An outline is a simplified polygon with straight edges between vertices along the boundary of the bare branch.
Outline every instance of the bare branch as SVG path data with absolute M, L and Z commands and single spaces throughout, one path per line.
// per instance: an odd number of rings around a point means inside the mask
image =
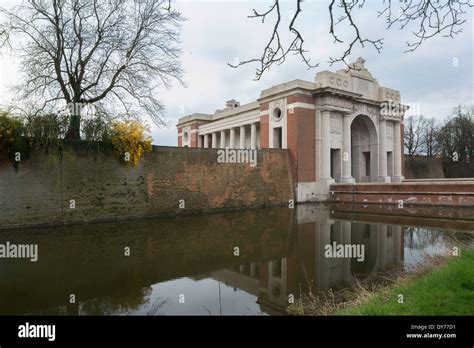
M 171 1 L 166 0 L 148 1 L 120 0 L 25 0 L 23 4 L 10 9 L 0 8 L 0 17 L 5 20 L 0 25 L 5 31 L 5 36 L 21 57 L 25 79 L 21 85 L 17 86 L 18 98 L 22 103 L 36 103 L 40 109 L 63 109 L 66 103 L 94 103 L 100 106 L 101 112 L 113 117 L 126 115 L 136 117 L 149 117 L 158 125 L 164 124 L 162 118 L 164 107 L 157 97 L 160 88 L 170 88 L 172 80 L 181 82 L 182 72 L 180 64 L 179 32 L 183 18 L 179 12 L 171 8 Z
M 467 13 L 467 9 L 474 6 L 471 0 L 402 0 L 398 1 L 386 0 L 379 0 L 382 4 L 382 9 L 376 12 L 378 17 L 385 17 L 387 30 L 398 24 L 400 30 L 408 29 L 409 25 L 416 27 L 411 31 L 416 40 L 407 43 L 407 52 L 414 51 L 425 41 L 436 36 L 453 37 L 461 32 L 466 20 L 463 16 Z M 253 9 L 253 14 L 247 17 L 252 18 L 260 18 L 263 24 L 269 16 L 275 17 L 271 34 L 260 57 L 245 60 L 236 64 L 227 63 L 231 67 L 235 68 L 250 63 L 257 63 L 255 80 L 259 80 L 266 71 L 270 69 L 273 64 L 279 65 L 285 62 L 287 56 L 290 52 L 300 56 L 308 69 L 319 65 L 313 64 L 307 56 L 307 51 L 303 49 L 304 40 L 299 30 L 295 29 L 295 23 L 302 10 L 301 5 L 302 0 L 295 0 L 296 10 L 289 26 L 288 31 L 292 38 L 286 46 L 282 42 L 284 37 L 281 26 L 280 0 L 273 0 L 273 3 L 267 11 L 261 12 Z M 328 10 L 330 22 L 329 33 L 333 39 L 335 44 L 345 47 L 340 56 L 328 58 L 331 65 L 341 62 L 349 69 L 354 69 L 347 61 L 356 45 L 364 48 L 368 46 L 374 48 L 379 54 L 383 47 L 383 37 L 375 38 L 368 38 L 363 34 L 355 17 L 356 11 L 364 8 L 366 0 L 329 0 Z M 344 40 L 335 32 L 337 27 L 344 30 L 348 27 L 352 33 L 352 37 Z
M 271 66 L 275 63 L 279 65 L 285 62 L 287 56 L 291 53 L 295 55 L 299 55 L 308 68 L 312 68 L 317 66 L 317 64 L 311 64 L 309 59 L 306 55 L 306 51 L 304 48 L 304 40 L 299 30 L 295 26 L 296 21 L 301 12 L 301 4 L 302 0 L 297 0 L 295 13 L 293 16 L 289 25 L 289 31 L 294 36 L 288 46 L 284 48 L 280 38 L 279 32 L 281 21 L 280 5 L 279 0 L 275 0 L 272 6 L 266 12 L 260 13 L 253 9 L 253 15 L 249 16 L 249 18 L 261 18 L 263 24 L 265 21 L 266 17 L 274 12 L 276 13 L 276 19 L 270 39 L 267 43 L 260 58 L 257 58 L 246 60 L 237 64 L 227 63 L 231 67 L 236 68 L 243 65 L 255 62 L 259 63 L 260 67 L 256 69 L 256 74 L 254 80 L 259 80 L 265 71 L 269 70 Z

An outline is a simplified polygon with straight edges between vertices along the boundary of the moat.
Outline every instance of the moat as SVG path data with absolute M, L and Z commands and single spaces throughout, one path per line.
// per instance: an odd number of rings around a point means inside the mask
M 381 224 L 383 217 L 378 215 L 379 222 L 368 222 L 354 214 L 349 219 L 341 219 L 325 205 L 298 205 L 295 209 L 275 208 L 173 218 L 145 219 L 108 223 L 35 228 L 0 231 L 0 244 L 10 243 L 38 245 L 38 258 L 36 262 L 25 259 L 0 259 L 0 315 L 272 315 L 285 314 L 289 302 L 296 300 L 311 287 L 313 291 L 348 286 L 356 280 L 393 269 L 410 273 L 431 256 L 445 253 L 464 242 L 474 242 L 474 231 L 470 228 L 462 230 L 423 227 L 423 220 L 419 219 L 415 227 L 411 219 L 409 225 L 401 216 Z M 364 258 L 330 257 L 325 256 L 325 245 L 351 244 L 362 246 Z

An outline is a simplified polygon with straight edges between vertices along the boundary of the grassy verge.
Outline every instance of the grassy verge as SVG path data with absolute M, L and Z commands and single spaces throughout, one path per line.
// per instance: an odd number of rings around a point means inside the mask
M 339 309 L 332 313 L 338 315 L 474 315 L 474 250 L 464 250 L 460 256 L 451 258 L 443 267 L 434 270 L 417 278 L 409 278 L 402 281 L 395 286 L 380 289 L 362 303 L 347 308 Z M 400 293 L 403 295 L 403 303 L 398 302 Z

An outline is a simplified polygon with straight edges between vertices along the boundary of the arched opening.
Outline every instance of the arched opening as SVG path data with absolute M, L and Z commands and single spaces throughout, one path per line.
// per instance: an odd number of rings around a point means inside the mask
M 352 175 L 355 178 L 356 182 L 373 182 L 377 181 L 378 173 L 378 142 L 377 131 L 373 122 L 367 115 L 359 115 L 353 119 L 351 126 L 351 133 Z

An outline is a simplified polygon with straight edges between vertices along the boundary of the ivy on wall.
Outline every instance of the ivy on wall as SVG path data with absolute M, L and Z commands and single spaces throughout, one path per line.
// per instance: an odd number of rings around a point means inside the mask
M 0 163 L 8 161 L 17 166 L 20 161 L 27 158 L 31 149 L 41 150 L 53 154 L 59 154 L 64 144 L 71 143 L 64 139 L 69 122 L 68 116 L 51 114 L 43 115 L 32 115 L 21 118 L 6 112 L 0 112 Z M 70 145 L 85 145 L 89 149 L 93 149 L 107 153 L 114 153 L 122 163 L 136 167 L 144 154 L 152 150 L 152 138 L 148 135 L 149 129 L 138 120 L 129 120 L 109 122 L 103 119 L 96 118 L 83 122 L 82 140 Z M 108 150 L 112 148 L 112 152 Z

